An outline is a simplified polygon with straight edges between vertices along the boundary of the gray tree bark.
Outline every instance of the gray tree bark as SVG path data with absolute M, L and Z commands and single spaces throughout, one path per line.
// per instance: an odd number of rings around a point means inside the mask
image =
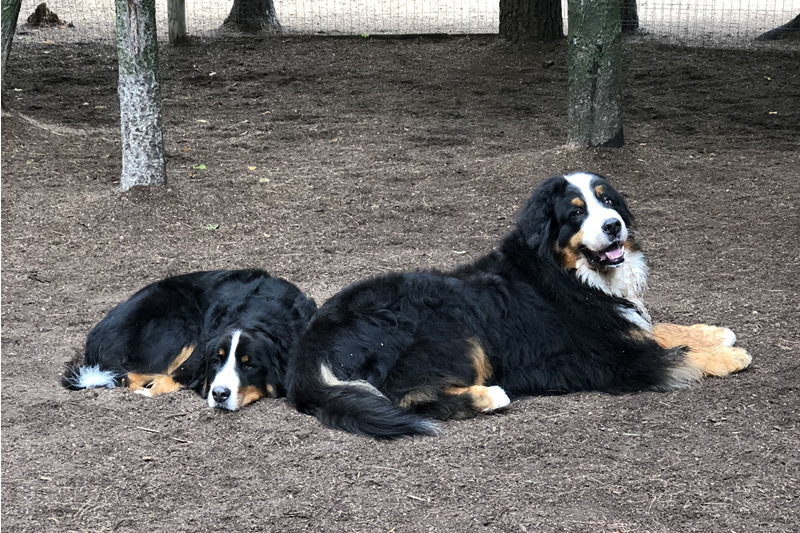
M 282 30 L 278 19 L 273 0 L 234 0 L 230 13 L 223 23 L 222 28 L 234 30 L 249 33 L 278 33 Z
M 618 147 L 624 145 L 621 93 L 621 28 L 619 0 L 568 0 L 568 49 L 569 95 L 568 145 L 577 148 L 600 147 Z
M 119 190 L 126 191 L 135 186 L 162 185 L 166 183 L 166 170 L 163 137 L 160 90 L 158 70 L 158 54 L 155 13 L 155 0 L 116 0 L 116 31 L 119 77 L 118 93 L 119 97 L 122 141 L 122 172 Z
M 500 0 L 499 31 L 500 35 L 506 39 L 516 42 L 550 42 L 563 39 L 563 20 L 561 8 L 561 0 Z
M 7 62 L 10 52 L 16 28 L 18 16 L 21 6 L 21 0 L 2 0 L 2 63 L 0 67 L 2 79 L 3 86 L 6 80 L 6 70 Z
M 176 44 L 186 39 L 187 35 L 185 8 L 185 0 L 168 0 L 167 4 L 168 20 L 168 36 L 170 44 Z
M 639 22 L 637 5 L 636 0 L 620 0 L 620 10 L 622 27 L 622 31 L 626 33 L 634 32 L 639 29 Z

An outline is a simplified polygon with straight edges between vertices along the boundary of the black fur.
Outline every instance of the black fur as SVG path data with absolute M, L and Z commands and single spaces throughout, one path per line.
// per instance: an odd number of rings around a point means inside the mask
M 266 384 L 272 384 L 274 397 L 286 394 L 285 377 L 289 354 L 300 333 L 316 310 L 316 304 L 291 283 L 271 276 L 261 269 L 196 272 L 167 278 L 147 286 L 113 309 L 89 333 L 85 347 L 83 360 L 69 364 L 62 378 L 62 385 L 71 389 L 81 388 L 78 383 L 81 366 L 95 366 L 113 372 L 116 386 L 125 385 L 127 374 L 163 374 L 174 359 L 186 346 L 196 346 L 192 354 L 171 376 L 178 383 L 205 396 L 207 387 L 223 361 L 218 352 L 229 347 L 232 331 L 241 330 L 241 352 L 249 356 L 248 364 L 238 370 L 243 384 L 257 386 L 264 390 Z
M 427 417 L 445 419 L 472 416 L 478 412 L 466 395 L 445 393 L 450 387 L 467 387 L 476 383 L 476 368 L 469 354 L 476 344 L 487 354 L 493 372 L 481 385 L 500 385 L 510 397 L 592 390 L 618 393 L 671 388 L 669 370 L 683 361 L 682 350 L 662 350 L 651 336 L 624 318 L 619 310 L 632 308 L 634 304 L 583 284 L 555 253 L 556 244 L 574 235 L 581 221 L 571 213 L 565 177 L 554 177 L 541 184 L 521 211 L 516 228 L 501 241 L 499 248 L 470 265 L 448 272 L 433 271 L 389 274 L 351 284 L 323 305 L 298 344 L 297 354 L 290 363 L 289 400 L 299 411 L 317 416 L 325 425 L 379 438 L 392 438 L 407 434 L 432 434 L 435 428 Z M 381 394 L 361 385 L 324 383 L 320 368 L 325 363 L 340 381 L 364 380 Z M 633 220 L 622 197 L 603 181 L 628 226 Z

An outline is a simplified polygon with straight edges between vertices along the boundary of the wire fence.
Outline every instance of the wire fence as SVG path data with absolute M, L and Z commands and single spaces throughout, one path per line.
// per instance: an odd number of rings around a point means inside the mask
M 490 34 L 499 32 L 499 0 L 275 0 L 276 11 L 284 32 L 291 34 L 369 35 L 386 34 Z M 788 22 L 800 13 L 800 0 L 637 0 L 641 33 L 660 41 L 700 45 L 746 45 L 762 33 Z M 32 27 L 24 22 L 41 0 L 23 0 L 16 39 L 32 41 L 79 41 L 114 40 L 114 0 L 48 0 L 48 8 L 57 14 L 62 23 L 52 27 Z M 219 28 L 231 9 L 233 0 L 186 0 L 187 29 L 190 35 L 200 37 L 220 37 Z M 167 39 L 167 13 L 166 0 L 156 0 L 159 38 Z M 565 26 L 567 0 L 563 0 Z

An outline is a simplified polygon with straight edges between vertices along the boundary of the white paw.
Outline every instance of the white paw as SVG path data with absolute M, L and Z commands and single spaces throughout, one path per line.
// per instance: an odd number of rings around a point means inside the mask
M 497 386 L 492 386 L 487 389 L 488 394 L 492 401 L 492 406 L 482 410 L 486 412 L 492 411 L 508 406 L 511 402 L 509 398 L 505 392 L 501 387 Z
M 147 397 L 152 397 L 151 389 L 147 388 L 141 388 L 143 389 L 138 389 L 134 391 L 137 394 Z
M 735 334 L 731 329 L 727 328 L 722 328 L 724 329 L 722 337 L 722 344 L 726 346 L 732 346 L 736 343 L 737 338 Z

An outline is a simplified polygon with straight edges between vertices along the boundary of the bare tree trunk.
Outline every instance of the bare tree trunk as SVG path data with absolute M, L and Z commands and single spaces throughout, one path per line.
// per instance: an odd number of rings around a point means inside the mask
M 800 39 L 800 15 L 797 16 L 789 22 L 783 25 L 766 32 L 758 36 L 756 40 L 770 40 L 793 39 Z
M 281 27 L 275 9 L 273 0 L 234 0 L 230 13 L 223 23 L 222 28 L 229 29 L 249 33 L 280 33 Z
M 18 16 L 21 6 L 21 0 L 2 0 L 2 64 L 0 67 L 3 86 L 6 80 L 6 66 L 16 28 Z
M 186 39 L 187 35 L 185 8 L 185 0 L 168 0 L 167 4 L 168 20 L 168 36 L 170 44 L 176 44 Z
M 622 29 L 623 32 L 627 33 L 636 32 L 639 28 L 639 20 L 636 0 L 620 0 L 620 10 Z
M 621 28 L 619 0 L 569 0 L 568 11 L 569 118 L 568 135 L 568 145 L 579 148 L 606 146 L 617 147 L 624 145 L 621 94 Z
M 561 9 L 561 0 L 500 0 L 500 23 L 499 32 L 502 37 L 515 42 L 526 42 L 530 41 L 545 42 L 557 41 L 563 38 L 563 19 Z
M 119 97 L 122 140 L 122 171 L 120 190 L 124 192 L 134 186 L 162 185 L 166 183 L 166 176 L 158 66 L 158 53 L 155 14 L 155 0 L 116 0 L 116 30 L 119 76 L 118 93 Z

